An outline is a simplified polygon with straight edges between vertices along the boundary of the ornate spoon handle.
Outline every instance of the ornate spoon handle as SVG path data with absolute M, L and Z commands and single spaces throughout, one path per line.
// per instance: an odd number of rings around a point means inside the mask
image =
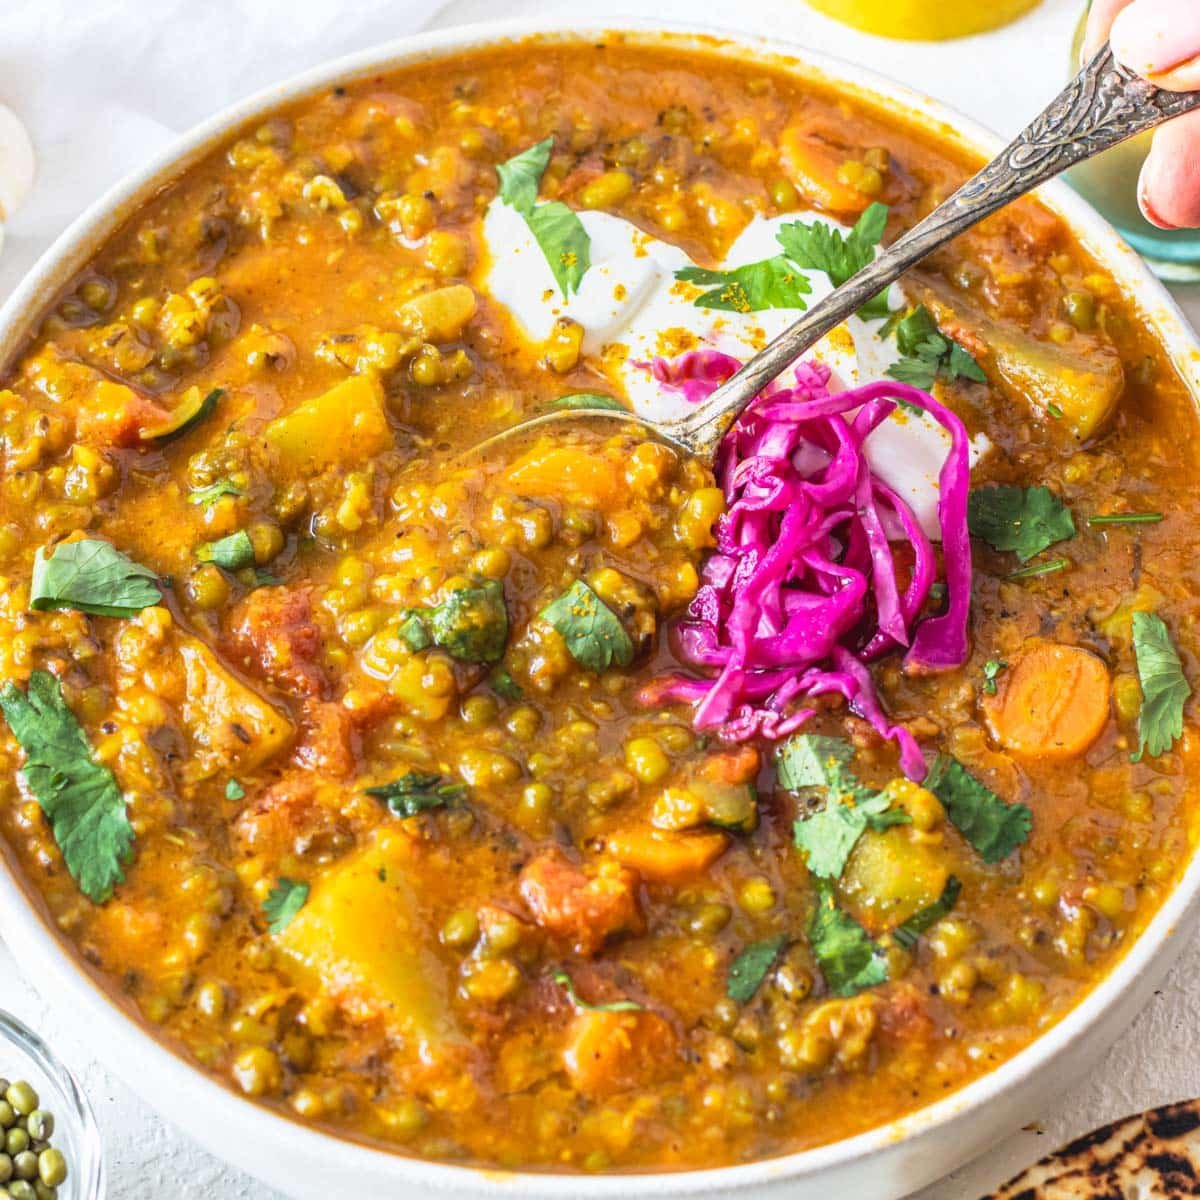
M 1001 153 L 917 225 L 754 356 L 697 410 L 662 431 L 700 456 L 712 457 L 718 442 L 750 400 L 827 333 L 934 250 L 1004 206 L 1076 164 L 1180 114 L 1200 107 L 1200 92 L 1176 93 L 1160 89 L 1116 63 L 1107 44 L 1050 105 Z

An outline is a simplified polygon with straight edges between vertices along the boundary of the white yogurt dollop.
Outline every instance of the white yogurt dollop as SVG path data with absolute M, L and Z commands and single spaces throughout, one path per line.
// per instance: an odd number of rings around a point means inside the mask
M 655 356 L 673 358 L 689 349 L 709 347 L 745 360 L 797 319 L 801 309 L 772 309 L 742 314 L 697 307 L 694 302 L 703 289 L 675 279 L 676 272 L 694 264 L 682 249 L 650 236 L 626 220 L 603 212 L 578 213 L 590 240 L 590 265 L 577 292 L 564 300 L 541 250 L 520 213 L 496 199 L 483 218 L 488 257 L 477 284 L 510 313 L 522 333 L 536 344 L 547 340 L 558 318 L 570 318 L 583 328 L 583 353 L 643 417 L 661 420 L 689 407 L 683 398 L 663 390 L 645 367 Z M 922 415 L 896 412 L 865 441 L 866 454 L 877 474 L 908 502 L 928 535 L 937 537 L 938 472 L 949 448 L 949 437 L 936 422 Z M 884 378 L 889 366 L 899 358 L 894 342 L 880 337 L 882 323 L 853 316 L 819 342 L 811 353 L 832 369 L 832 388 L 841 389 Z M 781 253 L 775 234 L 786 222 L 820 220 L 847 233 L 849 228 L 813 211 L 770 218 L 755 217 L 735 241 L 718 267 L 728 270 Z M 805 301 L 810 309 L 833 289 L 824 271 L 804 271 L 812 288 Z M 978 437 L 971 446 L 972 465 L 991 448 L 986 438 Z M 893 308 L 904 305 L 903 293 L 895 286 L 889 296 Z

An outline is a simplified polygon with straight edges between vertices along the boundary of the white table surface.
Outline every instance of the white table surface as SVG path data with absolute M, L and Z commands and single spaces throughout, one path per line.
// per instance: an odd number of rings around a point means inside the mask
M 729 24 L 733 10 L 744 23 L 871 66 L 927 90 L 1001 132 L 1013 133 L 1040 108 L 1062 79 L 1070 36 L 1080 7 L 1079 0 L 1049 0 L 1022 22 L 990 37 L 937 45 L 891 43 L 847 30 L 811 12 L 798 0 L 740 0 L 736 6 L 704 0 L 627 1 L 606 11 Z M 1108 1120 L 1154 1105 L 1200 1094 L 1200 990 L 1191 985 L 1200 974 L 1200 935 L 1196 936 L 1160 990 L 1117 1047 L 1049 1112 L 1028 1114 L 1031 1126 L 912 1200 L 969 1200 L 1067 1139 Z M 112 1200 L 252 1200 L 286 1200 L 253 1179 L 224 1165 L 160 1118 L 101 1065 L 94 1048 L 80 1043 L 56 1016 L 52 1002 L 38 997 L 6 949 L 0 944 L 0 1005 L 20 1015 L 50 1040 L 78 1076 L 96 1108 L 105 1137 Z M 442 25 L 503 16 L 573 13 L 590 22 L 604 9 L 591 3 L 553 4 L 530 0 L 451 0 L 433 24 Z M 1200 289 L 1176 289 L 1176 295 L 1194 324 L 1200 320 Z M 238 97 L 213 95 L 213 110 Z M 196 47 L 196 61 L 203 61 L 203 47 Z M 313 63 L 325 56 L 315 47 Z

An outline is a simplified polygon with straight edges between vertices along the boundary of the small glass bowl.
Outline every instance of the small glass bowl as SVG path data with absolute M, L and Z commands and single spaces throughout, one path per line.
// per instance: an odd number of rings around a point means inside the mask
M 70 1071 L 57 1060 L 41 1038 L 10 1013 L 0 1008 L 0 1074 L 12 1081 L 24 1078 L 38 1093 L 40 1106 L 53 1114 L 55 1121 L 52 1144 L 62 1151 L 67 1160 L 68 1177 L 58 1190 L 59 1200 L 104 1200 L 106 1192 L 101 1135 L 89 1102 Z

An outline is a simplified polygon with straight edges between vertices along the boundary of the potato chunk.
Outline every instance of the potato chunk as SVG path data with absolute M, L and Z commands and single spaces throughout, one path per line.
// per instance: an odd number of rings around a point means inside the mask
M 1086 352 L 1037 341 L 1008 325 L 997 322 L 987 335 L 995 366 L 1006 383 L 1024 395 L 1045 413 L 1055 406 L 1062 412 L 1062 418 L 1078 440 L 1083 441 L 1095 434 L 1113 412 L 1124 388 L 1124 373 L 1119 357 L 1111 348 L 1096 346 Z
M 182 720 L 191 742 L 190 768 L 194 779 L 206 778 L 220 771 L 252 770 L 283 748 L 293 736 L 294 728 L 290 720 L 235 676 L 204 643 L 194 638 L 183 638 L 178 651 L 184 665 L 185 693 L 181 709 Z
M 365 848 L 339 862 L 314 883 L 304 907 L 277 937 L 278 944 L 300 973 L 337 1003 L 349 1021 L 363 1023 L 378 1019 L 426 1062 L 438 1058 L 448 1047 L 461 1045 L 464 1039 L 451 1014 L 450 993 L 444 969 L 432 951 L 433 937 L 421 916 L 421 907 L 410 881 L 412 840 L 397 830 L 381 830 Z
M 922 909 L 934 903 L 943 892 L 949 873 L 945 852 L 916 833 L 908 826 L 897 826 L 881 831 L 867 831 L 860 839 L 846 867 L 841 884 L 841 896 L 848 910 L 873 935 L 892 930 Z
M 290 412 L 270 422 L 265 431 L 266 438 L 276 451 L 280 467 L 287 473 L 298 475 L 336 465 L 355 467 L 393 446 L 393 437 L 387 420 L 383 388 L 376 374 L 364 374 L 351 377 L 320 395 L 306 401 Z
M 438 343 L 450 342 L 458 338 L 475 313 L 477 304 L 475 294 L 469 286 L 459 284 L 440 288 L 415 297 L 399 307 L 399 318 L 405 330 L 429 342 Z

